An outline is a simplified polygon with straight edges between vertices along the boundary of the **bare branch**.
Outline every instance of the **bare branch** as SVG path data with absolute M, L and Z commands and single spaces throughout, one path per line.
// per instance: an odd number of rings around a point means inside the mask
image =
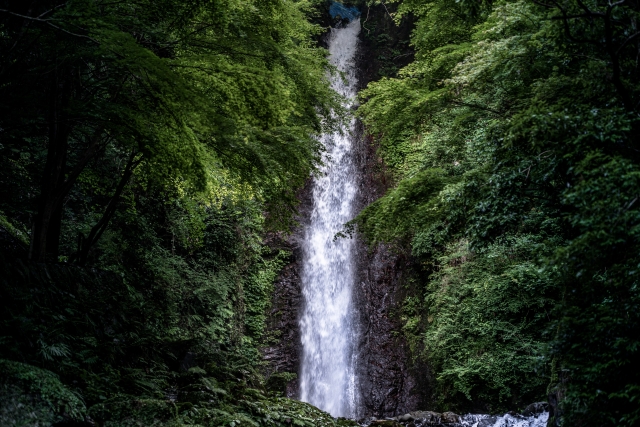
M 550 9 L 554 8 L 559 7 L 556 3 L 556 5 L 553 5 L 541 2 L 542 1 L 532 0 L 533 3 Z
M 51 9 L 42 13 L 42 14 L 37 17 L 37 18 L 41 18 L 46 15 L 62 7 L 66 6 L 66 3 L 61 3 L 63 4 L 58 5 Z
M 638 32 L 630 36 L 622 43 L 618 49 L 617 48 L 616 54 L 620 52 L 626 45 L 635 39 L 639 36 L 640 36 L 640 32 Z
M 102 147 L 100 143 L 103 130 L 101 128 L 95 131 L 88 148 L 85 151 L 82 156 L 73 169 L 69 174 L 58 191 L 58 197 L 56 202 L 60 202 L 69 192 L 77 179 L 91 159 L 99 152 Z
M 386 12 L 390 19 L 391 17 L 392 21 L 393 19 L 388 10 L 385 3 L 381 0 L 380 2 L 383 6 Z
M 2 12 L 15 16 L 35 21 L 43 22 L 47 22 L 50 20 L 48 19 L 42 19 L 38 17 L 33 17 L 20 14 L 11 11 L 6 9 L 0 9 L 0 12 Z
M 582 0 L 576 0 L 578 4 L 587 14 L 597 16 L 603 16 L 605 15 L 600 12 L 594 12 L 589 9 L 588 6 L 586 6 Z
M 143 156 L 134 149 L 130 155 L 126 165 L 113 194 L 106 207 L 101 218 L 92 228 L 88 236 L 85 238 L 81 234 L 78 251 L 76 255 L 76 263 L 81 265 L 85 263 L 90 249 L 100 238 L 103 233 L 106 229 L 117 208 L 122 193 L 137 166 L 142 162 Z
M 620 5 L 624 4 L 627 1 L 625 0 L 620 0 L 612 4 L 609 0 L 609 8 L 613 8 Z
M 588 18 L 595 17 L 602 18 L 606 18 L 606 14 L 589 14 L 585 13 L 583 14 L 579 14 L 573 15 L 565 14 L 567 15 L 552 17 L 551 19 L 553 20 L 566 19 L 573 19 Z
M 5 9 L 0 9 L 0 12 L 6 13 L 10 15 L 16 16 L 21 18 L 33 21 L 45 23 L 53 28 L 75 37 L 85 38 L 92 41 L 97 44 L 101 44 L 97 40 L 89 36 L 75 33 L 71 32 L 60 27 L 52 23 L 50 19 L 44 19 L 37 17 L 33 17 L 16 13 Z

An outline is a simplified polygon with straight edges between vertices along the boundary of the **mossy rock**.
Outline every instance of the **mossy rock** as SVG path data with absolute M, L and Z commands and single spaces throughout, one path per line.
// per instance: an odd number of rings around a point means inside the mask
M 307 403 L 287 398 L 272 398 L 257 402 L 245 402 L 246 405 L 260 422 L 263 425 L 275 426 L 288 425 L 304 427 L 323 427 L 352 426 L 357 425 L 353 421 L 344 419 L 336 419 L 329 414 Z
M 0 425 L 12 426 L 35 427 L 48 426 L 66 420 L 81 421 L 85 419 L 86 409 L 82 400 L 74 393 L 62 384 L 57 375 L 47 370 L 23 363 L 0 359 Z
M 285 372 L 276 372 L 269 377 L 266 382 L 266 386 L 267 390 L 277 393 L 281 393 L 282 394 L 286 393 L 287 384 L 291 381 L 297 378 L 297 376 L 295 373 Z
M 336 419 L 336 425 L 342 427 L 359 427 L 360 425 L 355 421 L 354 420 L 341 417 L 340 417 Z

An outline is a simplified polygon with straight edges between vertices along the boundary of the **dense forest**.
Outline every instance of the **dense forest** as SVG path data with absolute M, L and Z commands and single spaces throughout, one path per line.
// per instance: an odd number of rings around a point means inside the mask
M 445 408 L 464 409 L 478 405 L 491 411 L 508 409 L 547 396 L 553 407 L 561 399 L 549 423 L 576 426 L 631 426 L 640 424 L 640 290 L 638 286 L 640 212 L 638 204 L 640 169 L 640 89 L 638 3 L 623 1 L 506 1 L 492 2 L 403 0 L 395 18 L 412 13 L 416 21 L 411 40 L 416 59 L 393 78 L 383 78 L 360 93 L 364 103 L 358 112 L 380 145 L 379 152 L 396 182 L 395 188 L 365 210 L 352 223 L 373 242 L 390 242 L 415 256 L 416 267 L 406 280 L 410 290 L 401 310 L 404 331 L 416 357 L 425 358 L 433 370 L 434 400 Z
M 0 328 L 2 376 L 0 425 L 154 425 L 162 423 L 216 425 L 277 425 L 280 416 L 300 423 L 331 418 L 307 405 L 280 401 L 265 388 L 258 348 L 263 339 L 265 310 L 283 254 L 264 245 L 265 231 L 283 229 L 291 222 L 296 190 L 316 167 L 321 149 L 315 137 L 332 124 L 329 111 L 336 106 L 336 95 L 327 87 L 325 51 L 315 45 L 322 28 L 308 21 L 314 11 L 308 2 L 256 1 L 80 1 L 4 1 L 0 7 L 0 107 L 2 275 Z
M 284 372 L 268 375 L 259 349 L 275 338 L 264 331 L 275 279 L 289 254 L 269 244 L 269 236 L 290 232 L 295 224 L 298 191 L 319 167 L 323 151 L 318 136 L 349 116 L 327 82 L 332 70 L 321 42 L 329 3 L 321 0 L 0 0 L 0 422 L 1 426 L 212 426 L 357 425 L 351 420 L 335 419 L 308 404 L 282 397 L 283 386 L 294 374 Z M 357 111 L 380 157 L 381 172 L 392 184 L 388 192 L 346 225 L 345 235 L 356 231 L 372 245 L 384 244 L 412 259 L 411 268 L 402 273 L 406 296 L 395 312 L 414 359 L 427 363 L 431 410 L 496 412 L 521 409 L 530 402 L 550 400 L 550 426 L 640 426 L 640 201 L 640 4 L 634 0 L 495 0 L 400 0 L 388 3 L 355 1 L 372 29 L 367 10 L 377 7 L 391 20 L 414 25 L 404 52 L 380 52 L 381 76 L 361 92 Z

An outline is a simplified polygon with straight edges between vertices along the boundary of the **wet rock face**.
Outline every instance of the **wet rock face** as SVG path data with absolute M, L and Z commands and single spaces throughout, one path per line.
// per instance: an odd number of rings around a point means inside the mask
M 413 49 L 409 43 L 415 20 L 411 15 L 405 15 L 397 24 L 391 17 L 397 10 L 398 3 L 380 4 L 369 6 L 363 6 L 361 18 L 362 30 L 360 34 L 360 42 L 358 50 L 361 60 L 358 68 L 360 72 L 359 85 L 362 90 L 369 82 L 377 80 L 382 77 L 393 77 L 402 68 L 412 62 L 414 54 Z
M 297 322 L 301 298 L 299 273 L 295 257 L 291 257 L 289 264 L 283 268 L 279 278 L 275 285 L 275 290 L 269 320 L 269 333 L 277 342 L 263 349 L 264 359 L 269 362 L 269 366 L 267 376 L 275 377 L 274 374 L 288 372 L 297 374 L 300 362 L 300 337 Z M 294 398 L 298 396 L 297 380 L 291 380 L 285 385 L 284 396 Z
M 361 410 L 364 416 L 387 417 L 416 408 L 418 402 L 413 402 L 411 392 L 416 384 L 406 365 L 409 358 L 405 344 L 398 334 L 399 326 L 393 317 L 392 308 L 398 303 L 397 290 L 399 283 L 397 272 L 401 270 L 403 260 L 392 254 L 385 247 L 379 247 L 369 254 L 366 247 L 360 247 L 358 257 L 361 261 L 360 278 L 356 285 L 355 291 L 360 313 L 360 322 L 361 328 L 360 341 L 357 346 L 358 356 L 358 376 L 361 400 Z
M 399 293 L 400 281 L 400 274 L 406 261 L 400 256 L 393 254 L 382 245 L 369 252 L 363 244 L 359 245 L 360 275 L 355 291 L 360 313 L 360 322 L 361 328 L 360 341 L 357 346 L 358 354 L 358 376 L 361 400 L 362 416 L 386 417 L 413 410 L 420 406 L 421 400 L 416 388 L 417 382 L 408 365 L 410 358 L 404 341 L 400 333 L 400 324 L 394 317 L 394 308 L 399 304 L 401 297 Z
M 412 411 L 427 406 L 428 386 L 428 370 L 426 365 L 412 365 L 409 350 L 402 336 L 398 309 L 405 295 L 402 289 L 402 272 L 410 270 L 411 258 L 395 253 L 383 245 L 369 249 L 360 238 L 357 246 L 358 276 L 354 291 L 360 317 L 360 340 L 356 347 L 358 354 L 358 375 L 361 411 L 359 416 L 383 418 Z M 399 50 L 403 40 L 408 40 L 411 24 L 408 20 L 399 27 L 395 26 L 383 6 L 379 5 L 364 11 L 360 21 L 364 23 L 359 46 L 359 84 L 362 89 L 370 82 L 385 74 L 385 64 L 380 59 L 387 50 Z M 366 131 L 362 124 L 358 122 L 356 151 L 360 178 L 359 189 L 358 211 L 380 198 L 392 184 L 382 161 L 377 154 L 377 148 L 374 140 Z M 395 60 L 395 66 L 402 67 L 411 54 Z M 387 34 L 384 46 L 376 42 L 381 33 Z
M 549 404 L 546 402 L 536 402 L 529 405 L 523 410 L 522 414 L 525 416 L 533 416 L 541 414 L 541 413 L 549 411 Z
M 301 226 L 294 230 L 291 235 L 273 234 L 269 235 L 266 243 L 274 250 L 285 250 L 291 253 L 287 265 L 284 266 L 275 282 L 271 308 L 268 314 L 267 328 L 268 344 L 262 350 L 264 358 L 268 363 L 265 374 L 266 378 L 279 373 L 291 373 L 298 374 L 300 367 L 300 358 L 302 353 L 299 326 L 299 320 L 302 307 L 301 280 L 300 276 L 302 267 L 302 250 L 300 246 L 304 225 L 310 216 L 310 212 L 312 208 L 311 193 L 311 184 L 310 179 L 306 186 L 297 194 L 300 201 L 298 220 Z M 287 382 L 285 387 L 284 396 L 291 398 L 299 398 L 298 379 L 292 379 Z

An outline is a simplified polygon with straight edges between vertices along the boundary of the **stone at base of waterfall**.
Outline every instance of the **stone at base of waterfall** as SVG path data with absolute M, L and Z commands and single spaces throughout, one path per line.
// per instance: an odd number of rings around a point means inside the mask
M 534 416 L 540 414 L 549 410 L 549 406 L 548 402 L 536 402 L 527 406 L 523 412 L 521 413 L 525 416 Z
M 511 412 L 501 415 L 475 414 L 469 414 L 461 416 L 451 412 L 440 413 L 429 411 L 416 411 L 383 420 L 374 420 L 370 422 L 363 420 L 358 423 L 363 426 L 368 425 L 371 427 L 471 427 L 505 427 L 509 426 L 530 427 L 545 427 L 547 422 L 548 415 L 546 402 L 536 402 L 536 403 L 528 405 L 522 414 Z
M 374 421 L 369 426 L 386 427 L 437 427 L 441 426 L 448 427 L 453 427 L 461 424 L 461 416 L 451 412 L 439 413 L 431 411 L 415 411 L 413 412 L 398 416 L 391 419 Z
M 433 423 L 441 422 L 440 421 L 442 414 L 430 411 L 416 411 L 405 415 L 411 417 L 412 420 L 418 420 L 422 422 Z
M 460 423 L 462 418 L 458 415 L 452 412 L 444 412 L 442 415 L 442 423 Z

